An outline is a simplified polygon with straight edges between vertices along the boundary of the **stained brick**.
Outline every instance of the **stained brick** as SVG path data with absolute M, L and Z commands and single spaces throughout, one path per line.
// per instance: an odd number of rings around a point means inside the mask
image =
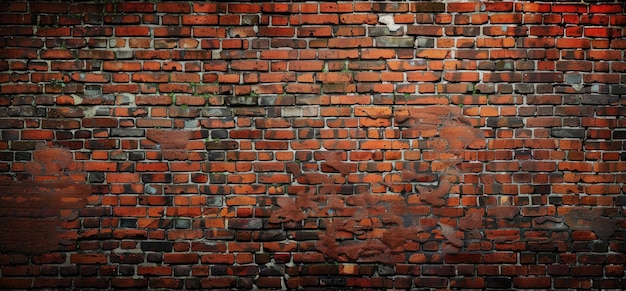
M 414 47 L 415 38 L 413 37 L 403 37 L 385 36 L 375 37 L 375 46 L 378 47 Z
M 411 12 L 444 12 L 445 8 L 445 4 L 443 3 L 436 3 L 418 2 L 414 2 L 416 3 L 411 3 Z
M 542 277 L 518 277 L 520 278 L 515 278 L 513 279 L 513 283 L 514 287 L 522 289 L 546 288 L 550 288 L 552 284 L 552 283 L 550 278 Z

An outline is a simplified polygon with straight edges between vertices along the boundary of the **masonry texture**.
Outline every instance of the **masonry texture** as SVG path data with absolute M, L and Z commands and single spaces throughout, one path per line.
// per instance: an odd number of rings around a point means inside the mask
M 626 289 L 626 61 L 626 5 L 620 1 L 417 2 L 413 1 L 297 2 L 1 1 L 0 7 L 0 289 L 297 289 L 316 290 L 381 289 L 455 290 L 478 289 Z

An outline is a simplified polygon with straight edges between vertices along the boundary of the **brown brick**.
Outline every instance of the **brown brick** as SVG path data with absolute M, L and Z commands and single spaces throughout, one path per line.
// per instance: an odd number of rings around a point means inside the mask
M 513 278 L 513 285 L 517 288 L 525 289 L 542 288 L 550 288 L 552 284 L 551 280 L 550 278 L 542 277 L 519 277 L 517 278 Z

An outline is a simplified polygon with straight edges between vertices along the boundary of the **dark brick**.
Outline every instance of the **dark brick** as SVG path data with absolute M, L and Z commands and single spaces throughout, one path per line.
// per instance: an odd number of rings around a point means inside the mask
M 512 286 L 512 280 L 511 278 L 501 277 L 495 277 L 493 278 L 487 278 L 486 281 L 486 287 L 489 288 L 506 289 L 510 289 Z
M 402 12 L 407 12 L 409 11 L 409 7 L 408 3 L 387 2 L 385 3 L 374 3 L 372 6 L 372 11 L 375 12 L 393 12 L 397 13 Z
M 555 128 L 551 130 L 551 135 L 552 137 L 563 138 L 579 138 L 581 139 L 585 137 L 585 129 L 579 128 Z
M 414 12 L 429 12 L 436 13 L 445 12 L 445 3 L 435 2 L 411 2 L 411 11 Z
M 230 218 L 228 221 L 228 228 L 231 229 L 261 229 L 263 226 L 263 220 L 259 218 Z
M 611 85 L 611 92 L 612 94 L 621 95 L 626 95 L 626 85 Z
M 170 242 L 159 242 L 157 241 L 153 242 L 147 241 L 145 241 L 141 243 L 141 249 L 144 251 L 166 252 L 171 252 L 172 250 L 172 243 Z
M 524 126 L 524 122 L 523 118 L 511 117 L 491 117 L 487 118 L 487 126 L 490 127 L 504 127 L 519 128 Z
M 551 190 L 551 185 L 532 185 L 533 189 L 533 194 L 550 194 L 552 189 Z
M 455 275 L 456 271 L 456 270 L 455 266 L 451 265 L 424 265 L 426 266 L 422 266 L 422 272 L 420 272 L 424 275 L 430 275 L 439 276 L 450 277 Z
M 30 161 L 31 159 L 31 153 L 27 152 L 16 152 L 15 155 L 15 160 L 18 161 Z
M 105 181 L 105 173 L 101 172 L 93 172 L 88 174 L 88 181 L 91 183 L 101 183 Z
M 228 267 L 235 276 L 252 276 L 256 275 L 260 273 L 260 270 L 258 266 L 254 265 L 250 265 L 246 266 L 236 266 Z
M 286 234 L 284 231 L 280 230 L 266 230 L 264 231 L 260 231 L 255 233 L 254 238 L 255 241 L 282 241 L 282 240 L 286 239 Z
M 145 152 L 141 151 L 133 151 L 128 154 L 128 156 L 129 160 L 134 161 L 144 160 L 145 158 Z
M 626 139 L 626 131 L 621 130 L 617 130 L 613 132 L 613 139 Z
M 596 94 L 593 94 L 589 95 L 583 95 L 581 99 L 581 104 L 598 105 L 613 105 L 618 103 L 619 101 L 619 96 L 615 95 L 606 95 Z
M 145 183 L 161 182 L 164 183 L 171 183 L 172 181 L 172 174 L 142 174 L 141 176 L 141 180 Z
M 231 97 L 226 99 L 226 104 L 230 106 L 257 106 L 259 101 L 257 96 L 238 96 L 234 97 Z
M 114 137 L 141 137 L 145 135 L 145 130 L 141 129 L 129 129 L 123 128 L 125 129 L 118 128 L 114 128 L 110 130 L 110 135 Z
M 541 72 L 543 73 L 524 73 L 523 76 L 523 80 L 524 82 L 533 83 L 550 83 L 563 82 L 564 75 L 561 73 L 545 73 Z
M 206 144 L 206 149 L 209 150 L 221 150 L 219 149 L 225 150 L 229 150 L 236 149 L 239 147 L 239 143 L 236 141 L 229 141 L 211 140 L 213 141 L 208 141 Z
M 481 254 L 459 253 L 457 254 L 446 254 L 445 257 L 445 262 L 451 264 L 460 263 L 465 264 L 478 263 L 482 262 L 482 256 Z
M 253 288 L 254 286 L 254 278 L 246 277 L 238 277 L 236 280 L 235 285 L 238 289 L 243 290 L 248 290 Z

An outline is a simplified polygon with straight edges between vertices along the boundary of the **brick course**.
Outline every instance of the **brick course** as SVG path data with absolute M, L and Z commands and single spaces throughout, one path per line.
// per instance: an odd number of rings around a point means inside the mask
M 563 1 L 539 2 L 253 2 L 83 1 L 79 2 L 4 1 L 0 5 L 0 289 L 113 289 L 377 289 L 625 289 L 626 123 L 625 3 L 610 1 L 586 4 Z

